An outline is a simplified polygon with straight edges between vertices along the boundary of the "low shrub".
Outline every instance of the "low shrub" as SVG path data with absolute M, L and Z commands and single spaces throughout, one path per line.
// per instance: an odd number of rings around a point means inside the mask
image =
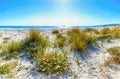
M 15 67 L 16 69 L 17 64 L 18 66 L 18 61 L 13 62 L 2 65 L 0 65 L 0 74 L 4 74 L 2 75 L 10 73 Z
M 52 30 L 52 34 L 58 34 L 59 32 L 59 30 Z
M 62 53 L 64 52 L 59 53 L 59 52 L 45 53 L 38 52 L 37 54 L 36 52 L 36 56 L 35 54 L 37 61 L 37 63 L 39 67 L 36 67 L 39 69 L 36 69 L 42 72 L 45 72 L 47 74 L 45 75 L 57 74 L 55 75 L 66 72 L 70 69 L 69 68 L 70 63 L 67 61 L 67 57 L 66 54 Z

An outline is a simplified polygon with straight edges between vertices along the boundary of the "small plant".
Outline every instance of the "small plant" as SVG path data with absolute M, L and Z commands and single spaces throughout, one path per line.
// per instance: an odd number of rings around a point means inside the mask
M 17 70 L 18 71 L 22 71 L 20 70 L 24 69 L 24 66 L 20 66 Z
M 59 46 L 64 46 L 66 41 L 66 37 L 61 34 L 57 34 L 56 41 L 56 42 L 58 45 Z
M 65 44 L 66 38 L 64 37 L 60 38 L 57 38 L 56 41 L 59 46 L 64 46 Z
M 105 61 L 104 65 L 107 66 L 114 64 L 120 64 L 120 47 L 118 45 L 117 47 L 113 47 L 108 49 L 108 51 L 111 56 L 112 57 L 107 58 L 109 59 Z
M 59 32 L 59 30 L 52 30 L 52 34 L 58 34 Z
M 112 55 L 119 56 L 120 54 L 120 47 L 118 46 L 110 48 L 109 47 L 108 52 Z
M 54 52 L 50 53 L 39 53 L 41 52 L 38 53 L 35 55 L 37 60 L 37 64 L 39 65 L 38 70 L 44 72 L 48 75 L 54 74 L 58 74 L 66 72 L 69 70 L 69 66 L 70 64 L 67 60 L 67 58 L 65 54 L 61 52 L 61 53 Z
M 0 74 L 4 74 L 2 75 L 10 73 L 18 64 L 18 61 L 16 61 L 14 62 L 9 63 L 2 65 L 0 65 Z
M 8 40 L 11 38 L 6 38 L 8 37 L 4 38 L 3 39 L 3 43 L 8 43 Z

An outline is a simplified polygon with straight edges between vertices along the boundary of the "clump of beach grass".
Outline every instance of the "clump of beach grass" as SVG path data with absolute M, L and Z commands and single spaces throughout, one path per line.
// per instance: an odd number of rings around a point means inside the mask
M 29 32 L 28 37 L 25 38 L 23 48 L 25 50 L 30 53 L 27 54 L 32 57 L 32 54 L 33 56 L 35 52 L 36 53 L 38 51 L 42 51 L 47 47 L 49 46 L 49 41 L 41 35 L 39 31 L 35 29 L 33 29 L 29 30 Z
M 120 26 L 116 27 L 115 26 L 112 30 L 112 33 L 115 38 L 120 38 Z
M 106 65 L 104 66 L 108 66 L 114 64 L 120 64 L 120 46 L 114 46 L 116 47 L 112 47 L 107 50 L 110 55 L 112 55 L 107 59 L 109 60 L 106 60 L 104 64 Z
M 3 75 L 10 73 L 15 67 L 16 69 L 17 64 L 18 66 L 18 61 L 13 61 L 15 62 L 11 62 L 1 65 L 0 66 L 0 74 L 4 74 Z
M 58 34 L 59 32 L 59 30 L 52 30 L 52 34 Z
M 93 36 L 89 35 L 86 33 L 82 31 L 78 28 L 73 29 L 69 30 L 67 32 L 68 37 L 68 41 L 70 45 L 71 50 L 84 51 L 86 51 L 88 46 L 88 45 L 92 44 L 94 40 Z
M 66 37 L 59 33 L 59 34 L 56 35 L 56 42 L 58 46 L 64 46 L 66 41 Z
M 107 35 L 112 33 L 112 30 L 109 28 L 104 28 L 100 30 L 100 34 L 105 35 Z
M 35 54 L 37 61 L 37 66 L 38 64 L 37 70 L 41 72 L 43 72 L 47 75 L 54 75 L 52 74 L 56 75 L 67 72 L 69 69 L 70 64 L 67 60 L 67 58 L 66 54 L 62 52 L 57 52 L 45 53 L 41 52 L 43 53 L 39 52 L 37 54 L 36 52 L 36 56 Z
M 22 48 L 22 47 L 24 43 L 21 41 L 19 42 L 12 42 L 7 45 L 6 49 L 3 49 L 3 50 L 5 53 L 6 58 L 9 59 L 15 57 L 17 57 Z
M 91 28 L 85 28 L 87 29 L 83 29 L 83 32 L 96 34 L 99 34 L 99 30 Z

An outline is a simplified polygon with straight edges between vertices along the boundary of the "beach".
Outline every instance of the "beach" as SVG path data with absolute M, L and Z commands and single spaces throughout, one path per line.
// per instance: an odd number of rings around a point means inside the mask
M 110 65 L 112 66 L 106 66 L 108 67 L 103 66 L 103 64 L 110 56 L 110 55 L 107 50 L 108 49 L 112 47 L 119 46 L 120 46 L 120 39 L 111 39 L 110 42 L 104 42 L 98 41 L 97 46 L 92 45 L 88 45 L 87 50 L 86 52 L 85 50 L 83 54 L 83 51 L 71 51 L 69 47 L 70 46 L 64 46 L 62 49 L 58 47 L 54 48 L 53 47 L 53 43 L 56 38 L 56 35 L 51 32 L 56 29 L 50 29 L 52 30 L 36 30 L 39 31 L 43 37 L 47 37 L 48 40 L 52 43 L 51 47 L 49 47 L 45 50 L 48 52 L 52 52 L 56 50 L 57 51 L 66 50 L 67 52 L 67 57 L 68 55 L 67 62 L 68 60 L 71 64 L 70 63 L 70 68 L 68 72 L 57 74 L 58 75 L 52 74 L 46 77 L 46 74 L 41 72 L 38 72 L 35 67 L 36 62 L 35 62 L 33 57 L 33 60 L 25 54 L 24 55 L 25 51 L 21 51 L 21 52 L 18 56 L 18 58 L 13 58 L 9 60 L 4 60 L 3 56 L 1 57 L 0 58 L 1 61 L 0 62 L 1 65 L 10 62 L 17 61 L 18 63 L 18 64 L 15 69 L 11 72 L 4 75 L 5 74 L 1 74 L 0 77 L 0 79 L 7 79 L 5 78 L 12 79 L 120 79 L 120 65 L 116 64 Z M 24 39 L 28 36 L 29 32 L 29 31 L 27 28 L 26 30 L 22 29 L 3 29 L 1 30 L 0 31 L 0 42 L 1 46 L 4 42 L 6 38 L 7 39 L 7 43 L 5 44 L 8 44 L 12 42 L 18 42 Z M 62 30 L 62 34 L 64 34 L 66 37 L 66 31 L 69 29 L 64 29 L 66 30 Z M 61 30 L 57 29 L 60 33 L 61 31 Z M 0 50 L 1 52 L 2 50 L 2 49 Z

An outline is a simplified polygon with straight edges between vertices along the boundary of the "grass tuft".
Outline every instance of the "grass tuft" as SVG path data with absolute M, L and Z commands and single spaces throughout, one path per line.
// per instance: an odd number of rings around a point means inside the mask
M 59 32 L 59 30 L 52 30 L 52 34 L 58 34 Z
M 108 53 L 112 56 L 108 58 L 109 59 L 105 61 L 104 65 L 107 66 L 114 64 L 120 64 L 120 46 L 115 46 L 117 47 L 112 47 L 108 49 Z
M 87 28 L 82 30 L 84 31 L 82 32 L 88 33 L 99 34 L 99 31 L 97 29 Z
M 0 65 L 0 74 L 4 74 L 3 75 L 10 73 L 18 64 L 18 61 L 13 62 L 2 65 Z
M 57 34 L 56 41 L 57 45 L 60 46 L 64 46 L 66 41 L 66 37 L 61 34 Z
M 68 41 L 71 47 L 71 50 L 86 51 L 87 50 L 87 46 L 91 44 L 92 42 L 93 44 L 94 38 L 93 40 L 93 36 L 89 35 L 86 33 L 82 31 L 79 30 L 81 29 L 72 29 L 68 31 L 67 30 L 68 40 Z M 76 30 L 77 30 L 77 31 L 76 32 Z

